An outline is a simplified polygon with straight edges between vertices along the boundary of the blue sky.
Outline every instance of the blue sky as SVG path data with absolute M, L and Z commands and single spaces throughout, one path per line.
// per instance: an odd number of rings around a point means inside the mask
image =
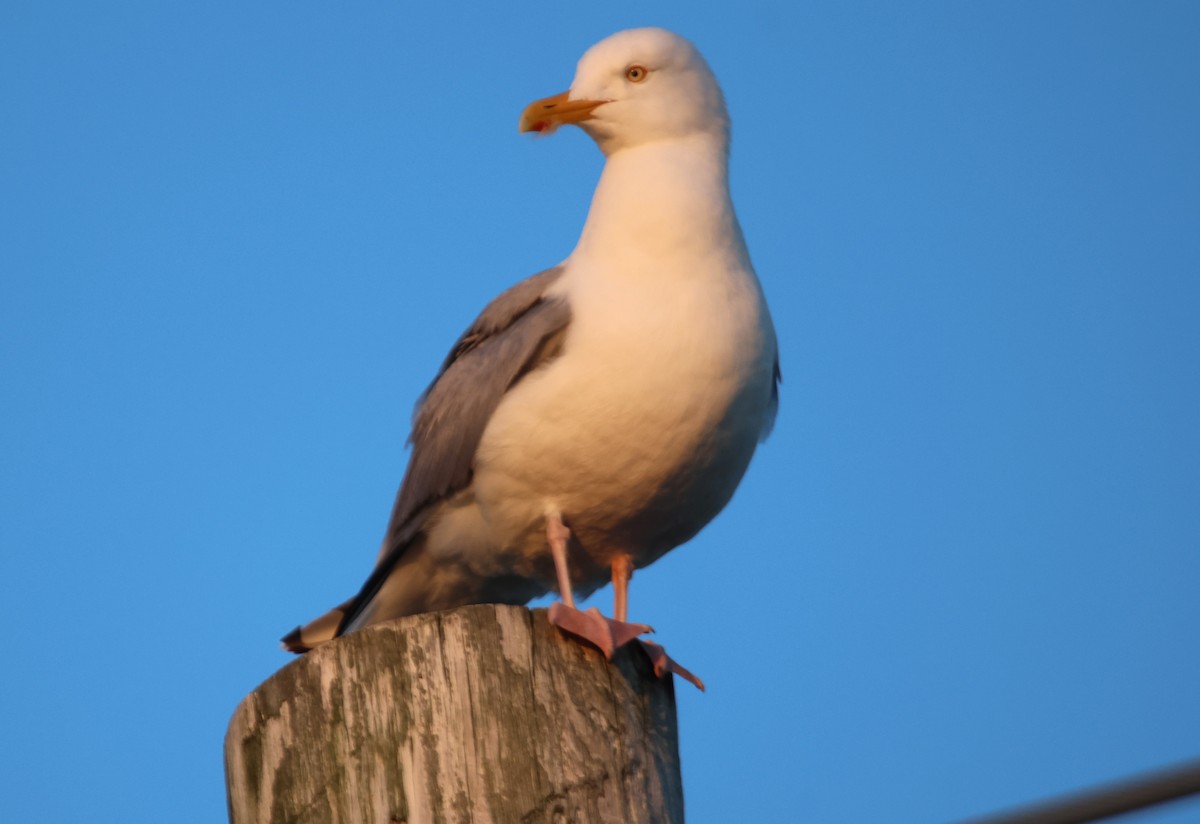
M 108 3 L 8 0 L 0 10 L 0 558 L 0 618 L 8 631 L 0 689 L 0 819 L 209 822 L 224 817 L 221 739 L 235 704 L 287 660 L 276 638 L 355 591 L 370 567 L 404 463 L 409 409 L 451 343 L 490 295 L 570 253 L 603 159 L 581 132 L 532 141 L 515 133 L 524 104 L 567 87 L 581 51 L 613 30 L 661 24 L 695 40 L 722 81 L 734 121 L 733 196 L 780 332 L 785 380 L 780 421 L 728 510 L 696 539 L 635 578 L 631 607 L 711 689 L 679 688 L 688 821 L 943 822 L 1200 755 L 1200 322 L 1200 6 L 1184 2 L 494 4 L 484 7 L 308 2 Z M 1200 815 L 1196 802 L 1138 820 L 1180 823 Z

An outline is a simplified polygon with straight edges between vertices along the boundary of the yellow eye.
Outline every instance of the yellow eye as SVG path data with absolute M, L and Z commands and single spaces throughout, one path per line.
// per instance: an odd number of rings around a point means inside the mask
M 625 72 L 625 76 L 628 81 L 635 83 L 643 82 L 648 76 L 649 70 L 643 66 L 634 64 L 628 67 Z

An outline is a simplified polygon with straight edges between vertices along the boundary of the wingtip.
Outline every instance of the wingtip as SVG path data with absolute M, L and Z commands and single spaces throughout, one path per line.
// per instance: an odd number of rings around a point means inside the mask
M 281 649 L 297 654 L 302 654 L 310 651 L 312 647 L 304 643 L 302 636 L 303 627 L 297 626 L 296 628 L 281 639 Z
M 296 628 L 281 639 L 283 649 L 296 654 L 303 654 L 322 644 L 340 636 L 347 611 L 356 599 L 351 599 L 310 622 Z

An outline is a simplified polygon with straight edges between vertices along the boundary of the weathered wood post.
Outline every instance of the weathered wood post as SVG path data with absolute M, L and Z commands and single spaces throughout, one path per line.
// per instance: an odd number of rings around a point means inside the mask
M 597 650 L 565 638 L 547 622 L 544 611 L 485 604 L 373 626 L 317 648 L 275 674 L 240 703 L 229 726 L 224 749 L 231 824 L 340 822 L 344 824 L 485 824 L 683 823 L 683 807 L 672 680 L 658 680 L 641 648 L 630 644 L 609 664 Z

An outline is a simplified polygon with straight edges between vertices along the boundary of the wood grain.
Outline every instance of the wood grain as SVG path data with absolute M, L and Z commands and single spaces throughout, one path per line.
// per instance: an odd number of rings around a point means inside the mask
M 683 824 L 683 807 L 672 680 L 658 680 L 638 644 L 629 645 L 609 664 L 596 649 L 567 638 L 548 624 L 544 611 L 484 604 L 372 626 L 324 645 L 286 666 L 249 695 L 236 710 L 226 736 L 225 753 L 230 819 L 235 824 L 340 822 L 344 824 L 547 823 Z

